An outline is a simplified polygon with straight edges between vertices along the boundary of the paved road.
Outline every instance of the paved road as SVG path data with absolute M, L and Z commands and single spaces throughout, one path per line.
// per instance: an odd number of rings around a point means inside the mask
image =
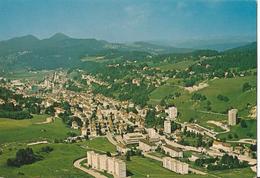
M 229 141 L 229 140 L 226 142 L 233 142 L 238 143 L 251 144 L 256 144 L 256 140 L 254 139 L 239 139 L 241 140 L 233 141 Z
M 117 146 L 118 143 L 115 141 L 111 133 L 109 132 L 107 132 L 106 137 L 110 143 L 116 146 Z
M 87 159 L 87 158 L 84 157 L 84 158 L 79 159 L 74 162 L 73 165 L 74 167 L 81 170 L 82 171 L 86 172 L 86 173 L 91 175 L 95 177 L 96 178 L 107 178 L 107 177 L 103 175 L 98 172 L 97 172 L 92 169 L 88 169 L 80 165 L 81 162 Z
M 211 114 L 219 115 L 226 116 L 227 114 L 218 113 L 216 112 L 207 111 L 199 110 L 195 110 L 202 113 Z

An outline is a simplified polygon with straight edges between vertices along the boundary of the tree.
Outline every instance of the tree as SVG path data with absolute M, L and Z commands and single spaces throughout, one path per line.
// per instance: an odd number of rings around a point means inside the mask
M 247 82 L 243 84 L 242 89 L 243 93 L 244 92 L 249 90 L 253 87 Z
M 247 124 L 245 120 L 243 120 L 240 122 L 240 126 L 243 128 L 247 128 Z
M 110 152 L 108 151 L 107 150 L 106 154 L 109 158 L 110 157 L 112 156 Z
M 127 151 L 125 157 L 126 157 L 126 161 L 131 161 L 130 156 L 130 151 Z
M 38 156 L 34 154 L 33 150 L 31 148 L 28 148 L 24 149 L 20 149 L 16 152 L 16 156 L 15 158 L 11 158 L 7 159 L 7 164 L 8 166 L 12 166 L 19 167 L 25 164 L 31 164 L 36 161 L 40 159 L 39 158 Z
M 152 109 L 150 110 L 149 110 L 145 118 L 145 124 L 149 127 L 153 127 L 155 124 L 155 111 L 156 110 Z

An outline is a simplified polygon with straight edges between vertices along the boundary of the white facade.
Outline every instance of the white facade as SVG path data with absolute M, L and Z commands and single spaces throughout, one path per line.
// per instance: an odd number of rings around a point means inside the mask
M 172 157 L 183 157 L 183 151 L 179 148 L 174 147 L 170 145 L 163 145 L 162 148 L 164 150 L 165 154 L 167 154 Z
M 149 137 L 152 138 L 159 138 L 158 132 L 157 134 L 154 128 L 148 128 L 147 131 Z
M 88 163 L 87 164 L 93 168 L 98 170 L 101 171 L 107 171 L 107 173 L 112 174 L 114 177 L 119 178 L 125 178 L 126 176 L 126 165 L 124 161 L 111 157 L 105 156 L 107 155 L 102 155 L 98 154 L 93 151 L 88 151 L 87 154 L 87 159 Z
M 106 155 L 99 155 L 99 160 L 100 166 L 99 166 L 101 171 L 103 171 L 107 170 L 107 167 L 108 163 L 107 165 L 108 160 L 108 156 Z
M 88 151 L 87 154 L 87 162 L 88 166 L 91 166 L 92 164 L 92 156 L 94 153 L 94 151 Z
M 115 169 L 114 170 L 115 164 L 114 158 L 110 158 L 112 159 L 108 159 L 108 167 L 107 172 L 111 174 L 113 174 Z
M 158 147 L 153 143 L 150 143 L 146 140 L 140 140 L 139 143 L 139 149 L 143 151 L 143 152 L 156 151 L 154 150 Z
M 171 121 L 167 120 L 165 121 L 164 122 L 164 131 L 165 133 L 170 134 L 171 132 Z
M 115 168 L 114 173 L 115 177 L 121 178 L 126 177 L 126 166 L 125 162 L 124 162 L 121 160 L 115 160 L 114 167 Z
M 238 110 L 236 109 L 232 109 L 228 111 L 228 125 L 231 125 L 232 126 L 237 124 L 237 114 Z
M 138 141 L 145 138 L 143 134 L 139 133 L 127 133 L 129 134 L 124 134 L 123 136 L 123 140 L 124 140 L 126 144 L 135 144 L 140 142 Z
M 91 164 L 92 168 L 97 169 L 99 169 L 100 165 L 99 164 L 99 154 L 94 153 L 94 154 L 91 155 L 92 159 L 92 166 Z
M 212 145 L 212 148 L 215 149 L 220 150 L 224 150 L 226 152 L 232 152 L 233 150 L 233 148 L 230 144 L 222 142 L 216 141 L 214 141 Z
M 168 114 L 170 119 L 175 119 L 177 116 L 177 108 L 175 107 L 169 107 L 166 111 Z
M 180 174 L 188 174 L 188 170 L 189 168 L 188 164 L 181 162 L 177 160 L 173 159 L 169 157 L 164 157 L 163 160 L 163 167 L 164 167 L 170 170 Z

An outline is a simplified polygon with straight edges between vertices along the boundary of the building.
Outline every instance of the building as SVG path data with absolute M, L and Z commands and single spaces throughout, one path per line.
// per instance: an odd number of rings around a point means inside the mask
M 99 155 L 99 169 L 102 171 L 106 171 L 108 168 L 108 162 L 107 164 L 108 160 L 108 156 L 106 155 Z
M 163 160 L 163 167 L 175 172 L 181 174 L 188 174 L 189 165 L 185 163 L 179 161 L 171 158 L 169 157 L 164 157 Z
M 91 164 L 92 168 L 97 169 L 101 168 L 100 167 L 100 166 L 99 162 L 100 164 L 99 159 L 99 154 L 95 153 L 91 155 L 92 159 L 91 157 L 92 161 L 92 166 Z
M 152 141 L 159 141 L 160 139 L 159 135 L 154 128 L 150 128 L 146 129 L 146 130 L 148 134 L 149 140 Z
M 90 166 L 92 165 L 92 156 L 94 153 L 94 151 L 88 151 L 87 154 L 87 165 Z
M 187 131 L 192 132 L 196 134 L 199 134 L 204 135 L 205 134 L 205 130 L 204 129 L 200 127 L 195 124 L 189 124 L 186 126 L 187 130 Z
M 156 132 L 154 128 L 150 128 L 146 129 L 146 130 L 148 134 L 149 138 L 159 138 L 159 136 L 157 132 Z
M 167 120 L 165 121 L 164 122 L 164 131 L 165 133 L 170 134 L 171 132 L 171 121 Z
M 87 154 L 87 165 L 91 167 L 100 171 L 105 171 L 110 174 L 117 178 L 125 178 L 126 176 L 126 165 L 124 161 L 117 159 L 113 157 L 109 157 L 105 155 L 101 155 L 96 153 L 93 151 L 88 151 Z
M 124 142 L 127 144 L 135 144 L 139 143 L 139 140 L 144 139 L 145 139 L 145 136 L 143 134 L 139 133 L 127 133 L 129 134 L 124 134 L 123 137 Z
M 121 160 L 119 160 L 115 159 L 114 168 L 114 173 L 115 177 L 122 178 L 126 177 L 126 166 L 125 162 L 124 162 Z
M 157 147 L 158 146 L 154 143 L 148 141 L 150 140 L 145 139 L 143 139 L 139 141 L 139 149 L 143 151 L 144 152 L 155 151 L 155 150 Z
M 232 109 L 228 111 L 228 125 L 229 125 L 233 126 L 237 124 L 237 114 L 238 110 L 236 109 Z
M 75 129 L 79 129 L 78 123 L 76 121 L 72 121 L 72 123 L 71 128 Z
M 163 145 L 162 148 L 164 150 L 165 154 L 167 154 L 172 157 L 183 157 L 183 151 L 179 148 L 166 144 L 167 145 Z
M 174 119 L 177 118 L 177 108 L 175 107 L 169 107 L 166 111 L 166 113 L 168 113 L 170 119 Z
M 115 169 L 114 170 L 115 164 L 114 158 L 110 158 L 112 159 L 108 159 L 108 163 L 107 172 L 111 174 L 113 174 Z
M 212 147 L 213 149 L 222 150 L 226 152 L 232 152 L 233 150 L 233 146 L 232 148 L 231 144 L 226 143 L 217 141 L 214 141 L 212 145 Z

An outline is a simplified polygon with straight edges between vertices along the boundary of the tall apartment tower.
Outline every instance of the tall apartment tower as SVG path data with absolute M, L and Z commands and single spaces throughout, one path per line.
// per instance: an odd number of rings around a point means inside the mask
M 164 131 L 165 133 L 170 134 L 171 132 L 171 121 L 167 120 L 165 121 L 164 122 Z
M 228 111 L 228 125 L 231 125 L 232 126 L 237 124 L 237 114 L 238 110 L 236 109 L 232 109 Z
M 169 107 L 167 110 L 167 112 L 169 116 L 170 119 L 175 119 L 177 116 L 177 108 L 173 106 L 174 107 Z
M 114 177 L 119 178 L 125 178 L 126 176 L 126 163 L 121 160 L 115 160 L 114 169 L 115 167 Z

